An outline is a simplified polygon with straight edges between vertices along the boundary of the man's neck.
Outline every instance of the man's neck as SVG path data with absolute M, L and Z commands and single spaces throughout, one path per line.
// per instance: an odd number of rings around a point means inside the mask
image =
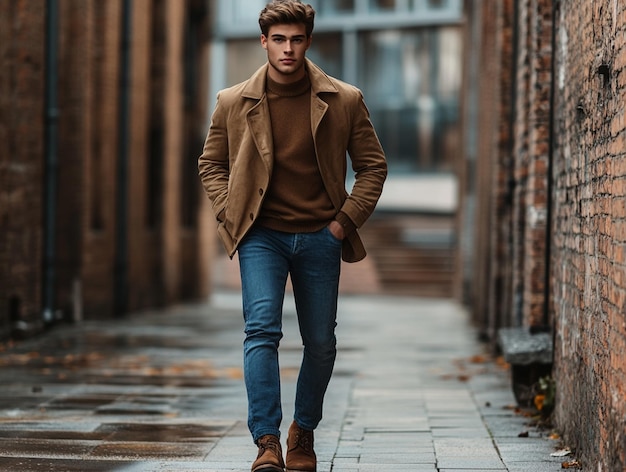
M 297 82 L 302 79 L 306 75 L 306 71 L 304 66 L 290 74 L 284 74 L 280 72 L 270 65 L 268 71 L 268 76 L 275 82 L 281 84 L 288 84 Z

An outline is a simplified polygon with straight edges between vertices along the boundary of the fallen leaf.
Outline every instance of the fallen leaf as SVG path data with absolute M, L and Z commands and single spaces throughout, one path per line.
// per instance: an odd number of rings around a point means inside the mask
M 544 403 L 545 399 L 545 395 L 541 394 L 539 394 L 534 397 L 534 403 L 537 410 L 541 411 L 543 408 Z
M 581 468 L 581 464 L 577 461 L 576 460 L 572 461 L 568 461 L 564 462 L 561 464 L 562 468 L 567 469 L 573 468 L 574 469 L 579 469 Z
M 547 437 L 550 439 L 556 440 L 560 439 L 560 435 L 558 433 L 554 432 Z
M 481 364 L 487 362 L 487 358 L 485 356 L 481 355 L 475 355 L 470 358 L 470 362 L 476 364 Z
M 507 362 L 506 361 L 503 356 L 499 356 L 496 360 L 496 365 L 505 370 L 510 368 L 510 364 Z

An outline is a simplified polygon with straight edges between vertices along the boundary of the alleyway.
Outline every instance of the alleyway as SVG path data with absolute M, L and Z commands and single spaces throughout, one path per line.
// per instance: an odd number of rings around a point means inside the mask
M 238 293 L 233 291 L 216 293 L 211 303 L 174 307 L 165 311 L 139 314 L 123 320 L 90 323 L 53 330 L 40 337 L 4 347 L 0 357 L 0 471 L 172 471 L 248 471 L 256 451 L 247 433 L 245 395 L 241 372 L 241 326 Z M 562 458 L 549 456 L 559 447 L 559 441 L 547 438 L 550 432 L 531 425 L 529 418 L 515 411 L 507 371 L 485 357 L 462 308 L 447 299 L 378 295 L 344 295 L 340 302 L 338 363 L 327 397 L 325 418 L 315 436 L 320 472 L 523 471 L 560 471 Z M 285 304 L 285 337 L 281 346 L 285 420 L 288 425 L 300 352 L 292 300 Z

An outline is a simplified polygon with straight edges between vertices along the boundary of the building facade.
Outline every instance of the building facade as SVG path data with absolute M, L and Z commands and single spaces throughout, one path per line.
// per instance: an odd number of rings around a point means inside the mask
M 590 2 L 583 0 L 466 0 L 466 22 L 463 106 L 464 158 L 459 174 L 462 185 L 459 226 L 464 250 L 459 260 L 459 291 L 486 339 L 495 344 L 498 328 L 512 326 L 552 330 L 554 345 L 553 379 L 556 383 L 555 423 L 569 447 L 575 448 L 585 471 L 622 471 L 626 466 L 626 219 L 626 123 L 624 119 L 626 51 L 626 5 L 615 0 Z
M 0 84 L 0 282 L 0 320 L 2 336 L 36 330 L 53 321 L 120 316 L 130 311 L 206 296 L 210 287 L 211 222 L 197 176 L 197 162 L 206 129 L 208 64 L 209 10 L 204 1 L 148 0 L 50 0 L 46 2 L 3 2 L 0 6 L 0 60 L 3 72 Z

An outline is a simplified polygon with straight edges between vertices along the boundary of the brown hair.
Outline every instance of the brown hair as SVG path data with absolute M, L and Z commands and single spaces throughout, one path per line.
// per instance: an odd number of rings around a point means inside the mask
M 315 11 L 310 4 L 304 4 L 299 0 L 275 0 L 267 5 L 261 12 L 259 18 L 259 24 L 262 34 L 267 37 L 270 27 L 279 24 L 305 24 L 306 32 L 307 37 L 311 36 L 314 26 L 314 21 Z

